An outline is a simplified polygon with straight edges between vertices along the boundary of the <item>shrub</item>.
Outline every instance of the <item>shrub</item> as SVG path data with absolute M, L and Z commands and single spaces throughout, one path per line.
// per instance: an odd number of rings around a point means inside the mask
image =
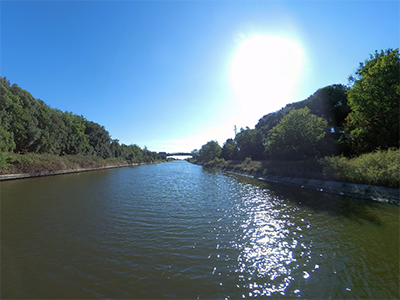
M 244 163 L 246 164 L 250 164 L 252 160 L 251 157 L 247 157 L 244 159 Z
M 324 176 L 328 179 L 349 182 L 376 185 L 387 186 L 396 188 L 399 187 L 400 171 L 400 150 L 390 149 L 386 151 L 380 150 L 357 157 L 352 159 L 343 157 L 326 157 L 320 160 L 323 167 Z
M 0 169 L 2 169 L 6 168 L 7 164 L 6 160 L 6 156 L 5 153 L 4 153 L 0 151 Z
M 212 164 L 225 164 L 225 159 L 223 158 L 220 159 L 217 157 L 216 156 L 212 162 Z

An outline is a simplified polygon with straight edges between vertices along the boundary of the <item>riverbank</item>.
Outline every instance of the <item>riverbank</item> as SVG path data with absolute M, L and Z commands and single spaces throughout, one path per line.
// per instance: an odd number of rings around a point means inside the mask
M 205 163 L 205 164 L 196 163 L 203 166 L 203 167 L 222 171 L 227 173 L 245 176 L 258 179 L 264 181 L 288 185 L 300 187 L 300 188 L 313 189 L 320 192 L 329 193 L 351 197 L 383 202 L 400 205 L 400 189 L 374 185 L 340 182 L 336 181 L 307 178 L 283 175 L 269 175 L 251 168 L 240 167 L 239 163 L 233 164 L 234 167 L 224 164 Z
M 47 154 L 12 154 L 7 157 L 6 163 L 0 170 L 0 181 L 7 180 L 20 179 L 34 177 L 49 176 L 92 171 L 139 165 L 144 164 L 156 163 L 161 161 L 130 162 L 120 158 L 108 159 L 104 159 L 94 156 L 84 156 L 74 155 L 58 156 Z
M 90 168 L 71 169 L 69 170 L 49 171 L 45 171 L 34 173 L 24 173 L 14 174 L 0 175 L 0 181 L 8 180 L 21 179 L 35 177 L 49 176 L 66 174 L 84 172 L 100 170 L 117 168 L 121 167 L 125 167 L 123 166 L 104 166 L 106 167 Z M 134 165 L 136 164 L 131 164 Z

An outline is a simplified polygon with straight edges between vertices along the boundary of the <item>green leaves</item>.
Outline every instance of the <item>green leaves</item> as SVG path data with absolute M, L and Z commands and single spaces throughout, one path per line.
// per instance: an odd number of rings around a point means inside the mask
M 7 131 L 1 123 L 1 119 L 0 122 L 0 152 L 7 152 L 12 151 L 15 147 L 14 139 L 13 138 L 13 134 Z
M 267 137 L 264 141 L 266 151 L 270 156 L 278 158 L 295 159 L 302 159 L 306 157 L 314 156 L 318 154 L 317 145 L 325 137 L 327 126 L 327 121 L 310 113 L 310 109 L 306 107 L 298 110 L 293 110 L 287 115 L 274 127 L 269 131 Z
M 236 135 L 235 139 L 239 153 L 239 158 L 244 159 L 247 157 L 251 157 L 254 159 L 261 159 L 263 154 L 263 146 L 261 137 L 258 135 L 258 131 L 256 129 L 252 129 L 246 128 L 244 131 L 243 129 Z
M 220 156 L 222 150 L 217 141 L 209 141 L 207 144 L 203 145 L 199 152 L 198 160 L 200 161 L 207 162 L 214 160 L 215 158 Z
M 61 112 L 46 105 L 43 101 L 36 99 L 29 93 L 15 84 L 11 86 L 9 81 L 5 78 L 0 77 L 0 153 L 13 151 L 18 152 L 48 153 L 58 155 L 70 154 L 75 155 L 93 155 L 104 158 L 121 157 L 132 162 L 150 162 L 158 159 L 156 152 L 151 152 L 136 145 L 120 145 L 117 139 L 112 141 L 108 132 L 102 125 L 88 121 L 82 116 L 78 116 L 70 112 Z
M 365 63 L 361 63 L 354 76 L 351 77 L 352 83 L 352 88 L 347 92 L 350 106 L 352 110 L 347 119 L 346 129 L 353 151 L 357 153 L 363 153 L 372 151 L 378 148 L 385 149 L 392 147 L 399 147 L 399 110 L 400 88 L 400 64 L 399 49 L 393 50 L 389 49 L 385 51 L 376 52 Z
M 232 139 L 227 139 L 222 148 L 222 151 L 220 155 L 223 159 L 228 160 L 233 160 L 237 158 L 238 150 L 236 142 Z

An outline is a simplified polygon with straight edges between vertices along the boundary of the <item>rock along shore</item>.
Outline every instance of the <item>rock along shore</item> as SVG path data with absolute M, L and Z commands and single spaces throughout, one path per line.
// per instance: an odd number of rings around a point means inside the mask
M 301 178 L 295 178 L 283 176 L 276 176 L 245 172 L 238 172 L 237 168 L 234 171 L 227 169 L 212 168 L 228 173 L 238 175 L 254 178 L 264 181 L 288 185 L 295 186 L 302 188 L 313 189 L 317 191 L 329 193 L 346 196 L 348 197 L 359 198 L 400 205 L 400 189 L 378 186 L 340 182 Z M 208 165 L 206 168 L 210 168 Z

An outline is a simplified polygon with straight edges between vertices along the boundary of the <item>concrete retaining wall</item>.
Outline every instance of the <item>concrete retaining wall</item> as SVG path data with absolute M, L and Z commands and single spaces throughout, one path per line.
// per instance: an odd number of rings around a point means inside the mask
M 400 205 L 400 189 L 378 186 L 359 184 L 348 183 L 301 178 L 295 178 L 280 176 L 275 176 L 261 175 L 263 176 L 243 174 L 237 172 L 227 171 L 227 173 L 231 173 L 258 179 L 264 181 L 295 186 L 302 188 L 314 189 L 318 191 L 341 195 L 350 197 L 366 199 L 382 202 L 387 202 L 393 204 Z

